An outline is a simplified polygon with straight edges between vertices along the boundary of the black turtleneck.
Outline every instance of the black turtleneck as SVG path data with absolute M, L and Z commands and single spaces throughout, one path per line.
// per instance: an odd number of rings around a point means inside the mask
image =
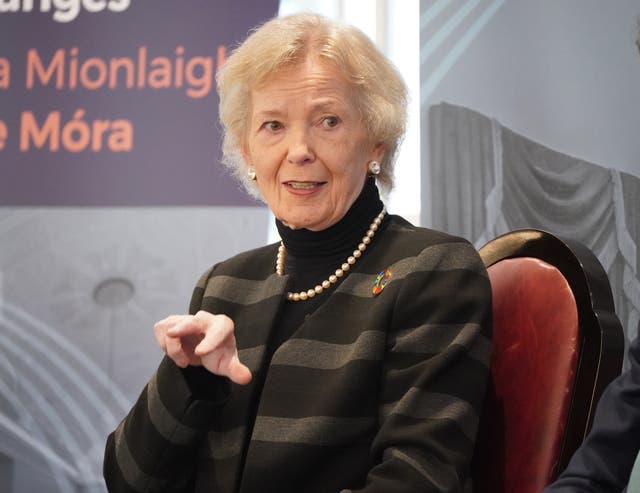
M 368 178 L 361 193 L 344 216 L 337 223 L 322 231 L 312 231 L 305 229 L 291 229 L 276 219 L 276 225 L 286 249 L 285 264 L 285 274 L 291 276 L 286 290 L 297 292 L 315 287 L 341 266 L 357 247 L 374 218 L 379 214 L 383 207 L 374 178 Z M 294 333 L 297 328 L 322 304 L 328 299 L 331 292 L 337 285 L 333 285 L 329 290 L 313 298 L 298 302 L 290 301 L 285 302 L 280 319 L 273 331 L 270 343 L 271 354 Z

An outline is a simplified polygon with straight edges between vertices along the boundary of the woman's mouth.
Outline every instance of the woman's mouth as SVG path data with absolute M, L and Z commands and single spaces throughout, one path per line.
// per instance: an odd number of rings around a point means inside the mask
M 283 183 L 284 185 L 291 188 L 295 190 L 300 190 L 302 191 L 307 190 L 311 190 L 327 183 L 324 182 L 300 181 L 288 181 Z

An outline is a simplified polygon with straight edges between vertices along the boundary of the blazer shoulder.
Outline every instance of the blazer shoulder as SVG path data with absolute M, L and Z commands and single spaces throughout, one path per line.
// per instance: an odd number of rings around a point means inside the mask
M 226 276 L 235 277 L 252 280 L 263 280 L 275 271 L 275 264 L 278 247 L 278 243 L 274 243 L 265 246 L 249 250 L 235 255 L 208 268 L 200 277 L 197 283 L 196 287 L 204 288 L 211 278 L 218 276 Z
M 424 227 L 416 226 L 400 216 L 390 214 L 389 219 L 390 223 L 388 228 L 390 233 L 403 236 L 407 236 L 413 239 L 417 242 L 421 242 L 427 244 L 452 243 L 462 243 L 471 244 L 467 239 L 441 231 Z
M 483 264 L 477 250 L 470 241 L 462 237 L 433 229 L 415 226 L 400 216 L 390 216 L 390 222 L 385 234 L 390 242 L 389 248 L 404 252 L 409 255 L 418 255 L 444 259 L 454 256 L 460 260 L 465 259 L 472 264 Z

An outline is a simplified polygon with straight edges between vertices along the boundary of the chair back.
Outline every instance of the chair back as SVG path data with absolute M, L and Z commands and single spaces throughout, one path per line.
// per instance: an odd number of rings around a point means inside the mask
M 546 231 L 527 229 L 510 232 L 489 242 L 480 249 L 480 254 L 488 270 L 493 292 L 493 350 L 491 362 L 491 376 L 481 420 L 473 465 L 475 493 L 538 493 L 562 471 L 588 431 L 596 404 L 605 386 L 620 372 L 624 348 L 623 330 L 614 310 L 612 294 L 606 273 L 593 253 L 581 243 L 563 239 Z

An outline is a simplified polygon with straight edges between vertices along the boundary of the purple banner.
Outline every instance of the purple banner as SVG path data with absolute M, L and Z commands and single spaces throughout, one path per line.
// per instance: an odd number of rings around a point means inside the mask
M 78 0 L 71 2 L 29 1 L 0 1 L 0 206 L 131 206 L 246 205 L 254 204 L 222 167 L 215 76 L 230 50 L 239 43 L 251 28 L 277 13 L 278 0 L 235 1 L 231 0 L 204 1 Z

